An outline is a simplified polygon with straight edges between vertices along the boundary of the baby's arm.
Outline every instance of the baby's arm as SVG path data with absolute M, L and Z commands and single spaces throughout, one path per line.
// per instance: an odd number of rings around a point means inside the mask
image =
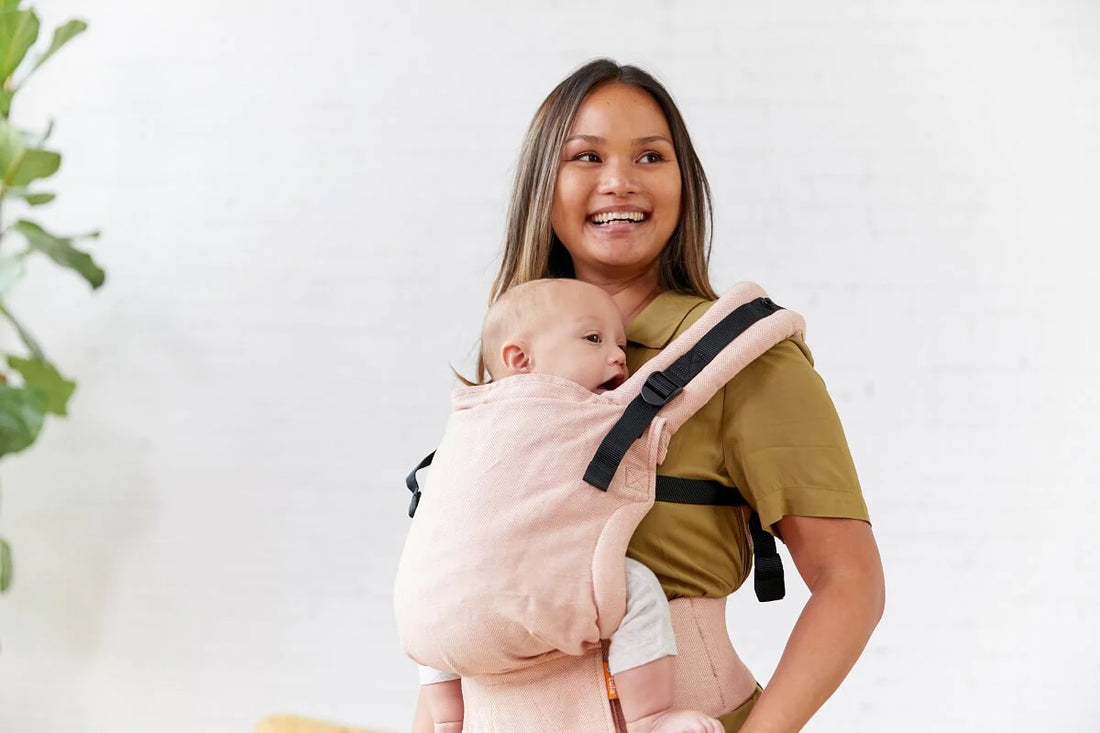
M 668 603 L 656 577 L 648 568 L 634 560 L 626 559 L 627 611 L 619 628 L 610 636 L 609 667 L 615 681 L 629 733 L 724 733 L 720 722 L 697 711 L 673 710 L 675 640 Z
M 462 733 L 464 710 L 460 678 L 456 675 L 420 666 L 420 677 L 423 695 L 426 701 L 433 725 L 434 733 Z

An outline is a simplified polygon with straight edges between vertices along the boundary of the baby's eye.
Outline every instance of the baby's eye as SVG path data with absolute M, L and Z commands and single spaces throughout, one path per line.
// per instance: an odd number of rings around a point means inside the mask
M 589 334 L 584 337 L 587 340 L 593 343 L 598 344 L 602 343 L 602 339 L 599 334 L 593 333 L 594 334 Z

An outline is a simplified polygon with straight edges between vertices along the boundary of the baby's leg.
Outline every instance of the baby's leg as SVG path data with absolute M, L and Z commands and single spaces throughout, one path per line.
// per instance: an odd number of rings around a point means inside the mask
M 461 688 L 461 681 L 459 676 L 426 667 L 420 667 L 420 678 L 423 692 L 425 696 L 433 723 L 434 733 L 461 733 L 464 719 L 464 706 Z
M 609 654 L 610 672 L 614 675 L 621 705 L 630 733 L 723 733 L 723 726 L 716 720 L 696 711 L 673 710 L 675 640 L 668 603 L 655 575 L 642 564 L 628 558 L 626 562 L 627 610 L 619 629 L 611 636 Z

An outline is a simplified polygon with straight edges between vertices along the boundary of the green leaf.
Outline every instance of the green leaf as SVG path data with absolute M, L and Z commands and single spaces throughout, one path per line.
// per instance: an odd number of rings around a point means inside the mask
M 25 187 L 14 187 L 10 188 L 0 188 L 0 196 L 7 198 L 14 198 L 22 200 L 31 206 L 37 206 L 51 202 L 56 198 L 56 194 L 49 192 L 31 192 Z
M 59 169 L 61 162 L 61 155 L 53 150 L 33 149 L 26 149 L 18 166 L 12 171 L 5 171 L 4 185 L 25 186 L 35 180 L 52 176 Z
M 12 286 L 23 277 L 25 270 L 24 260 L 22 256 L 17 255 L 15 256 L 0 256 L 0 297 L 5 296 Z
M 7 170 L 16 160 L 20 158 L 27 147 L 23 136 L 19 130 L 5 120 L 0 120 L 0 173 Z
M 11 227 L 26 238 L 31 248 L 44 253 L 58 264 L 74 270 L 84 277 L 94 289 L 100 287 L 105 280 L 105 272 L 97 266 L 90 255 L 72 246 L 73 238 L 58 237 L 47 232 L 36 223 L 26 220 L 19 220 Z M 99 236 L 97 231 L 85 236 Z
M 6 592 L 11 584 L 13 577 L 13 568 L 12 555 L 10 546 L 4 539 L 0 538 L 0 592 Z
M 16 8 L 6 7 L 0 11 L 0 80 L 7 81 L 23 60 L 27 52 L 37 39 L 39 28 L 39 21 L 33 10 L 21 10 Z
M 56 198 L 56 194 L 49 192 L 38 192 L 34 193 L 27 193 L 21 197 L 29 206 L 39 206 L 51 202 Z
M 52 414 L 63 416 L 67 416 L 67 403 L 76 388 L 76 383 L 64 378 L 52 363 L 41 359 L 26 359 L 13 356 L 8 356 L 7 361 L 8 365 L 22 375 L 25 385 L 39 387 L 47 396 L 46 411 Z
M 0 173 L 4 187 L 25 186 L 34 180 L 51 176 L 59 169 L 61 161 L 60 154 L 49 150 L 27 147 L 23 134 L 5 120 L 0 120 Z
M 83 21 L 74 19 L 55 29 L 51 43 L 47 50 L 40 56 L 36 60 L 30 71 L 32 73 L 36 70 L 49 58 L 72 39 L 87 29 L 87 23 Z
M 33 386 L 26 386 L 19 388 L 0 384 L 0 457 L 21 451 L 30 446 L 38 436 L 42 428 L 46 411 L 47 397 L 41 389 Z
M 4 317 L 13 325 L 24 344 L 34 357 L 39 359 L 48 361 L 47 357 L 32 335 L 22 325 L 19 321 L 1 301 L 0 304 L 0 314 Z

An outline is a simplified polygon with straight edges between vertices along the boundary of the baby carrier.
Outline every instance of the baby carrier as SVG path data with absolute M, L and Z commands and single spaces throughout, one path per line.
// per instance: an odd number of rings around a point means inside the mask
M 422 664 L 462 675 L 468 731 L 614 731 L 620 728 L 604 693 L 601 649 L 625 613 L 625 556 L 628 540 L 655 500 L 697 504 L 744 505 L 735 489 L 706 482 L 655 476 L 673 433 L 749 362 L 782 340 L 805 331 L 802 317 L 773 303 L 758 285 L 743 282 L 721 297 L 700 319 L 616 389 L 597 395 L 571 381 L 550 375 L 526 374 L 454 391 L 452 412 L 439 447 L 408 476 L 413 520 L 398 567 L 394 595 L 398 634 L 405 654 Z M 772 537 L 763 531 L 754 512 L 750 524 L 756 558 L 755 587 L 761 601 L 783 596 L 782 570 Z M 431 463 L 431 477 L 422 502 L 416 471 Z M 715 621 L 724 632 L 724 617 Z

